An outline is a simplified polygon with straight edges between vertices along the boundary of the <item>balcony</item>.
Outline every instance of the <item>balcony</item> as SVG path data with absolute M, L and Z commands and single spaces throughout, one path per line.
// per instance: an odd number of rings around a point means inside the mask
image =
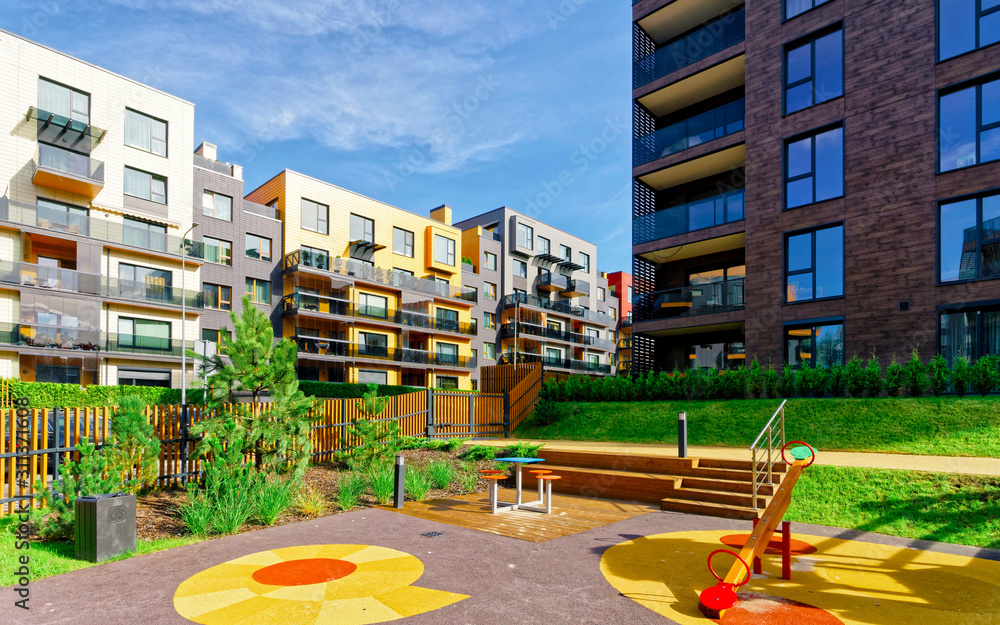
M 54 146 L 39 143 L 36 170 L 32 179 L 34 184 L 94 199 L 104 187 L 104 163 L 95 159 Z
M 650 214 L 637 217 L 633 220 L 633 245 L 636 245 L 744 219 L 744 189 L 660 210 Z
M 735 133 L 744 129 L 745 109 L 745 100 L 741 99 L 674 124 L 634 140 L 633 151 L 633 168 L 644 164 Z
M 590 293 L 590 283 L 579 279 L 573 279 L 568 281 L 568 285 L 560 294 L 564 297 L 589 297 Z
M 569 303 L 564 301 L 551 301 L 537 296 L 526 294 L 504 295 L 503 304 L 503 310 L 513 308 L 519 305 L 524 305 L 551 311 L 565 315 L 578 317 L 596 324 L 613 327 L 615 323 L 615 319 L 606 314 L 588 310 L 578 306 L 573 306 Z
M 523 322 L 518 322 L 515 329 L 515 323 L 504 323 L 501 327 L 501 338 L 510 339 L 516 336 L 526 336 L 570 342 L 594 347 L 600 349 L 609 351 L 615 349 L 615 342 L 598 337 L 570 332 Z
M 330 259 L 324 256 L 314 258 L 307 253 L 303 255 L 300 250 L 295 250 L 284 257 L 283 265 L 284 271 L 295 271 L 301 268 L 313 268 L 354 277 L 358 280 L 403 289 L 409 289 L 437 297 L 456 299 L 475 304 L 478 300 L 478 290 L 467 287 L 454 287 L 447 283 L 412 276 L 403 273 L 370 266 L 359 261 L 348 259 Z
M 296 341 L 300 354 L 310 354 L 322 356 L 333 356 L 347 358 L 357 358 L 390 362 L 434 366 L 443 366 L 464 369 L 474 369 L 477 365 L 477 358 L 404 348 L 394 348 L 376 345 L 359 345 L 346 341 L 302 335 L 304 328 L 296 328 Z
M 633 341 L 631 337 L 626 338 L 621 338 L 618 342 L 618 349 L 625 350 L 632 349 Z
M 90 154 L 94 148 L 102 141 L 107 131 L 86 123 L 78 121 L 35 107 L 30 107 L 25 116 L 26 120 L 36 119 L 37 125 L 37 137 L 40 142 L 57 145 L 61 145 L 79 152 Z
M 647 299 L 652 302 L 652 318 L 679 317 L 718 313 L 741 310 L 745 307 L 744 298 L 744 278 L 736 278 L 723 281 L 661 291 L 640 295 L 641 299 Z
M 165 338 L 140 335 L 120 335 L 116 333 L 105 333 L 95 329 L 86 329 L 38 324 L 18 324 L 2 323 L 0 327 L 0 343 L 33 348 L 136 354 L 159 356 L 181 357 L 181 341 Z M 188 350 L 194 349 L 194 342 L 188 340 L 187 345 Z
M 204 244 L 171 235 L 139 230 L 85 214 L 57 211 L 49 207 L 13 201 L 6 198 L 0 198 L 0 219 L 17 224 L 48 230 L 62 234 L 85 236 L 113 243 L 126 245 L 136 248 L 180 256 L 183 248 L 187 257 L 193 259 L 204 259 Z
M 517 363 L 540 363 L 545 367 L 563 369 L 587 374 L 604 375 L 610 375 L 612 371 L 611 365 L 564 358 L 558 358 L 531 353 L 518 352 Z M 501 364 L 514 364 L 514 352 L 504 352 L 501 357 Z
M 243 212 L 263 216 L 271 219 L 278 220 L 279 218 L 279 213 L 277 208 L 252 202 L 243 199 Z
M 569 284 L 569 278 L 562 274 L 546 273 L 548 274 L 539 275 L 536 280 L 536 289 L 550 292 L 566 290 Z
M 745 10 L 741 9 L 668 44 L 633 63 L 633 90 L 728 48 L 745 40 Z
M 476 323 L 461 322 L 429 315 L 378 307 L 356 305 L 350 301 L 311 294 L 296 293 L 282 297 L 282 309 L 285 314 L 297 314 L 301 312 L 310 312 L 362 319 L 366 319 L 406 326 L 473 336 L 477 335 L 478 327 Z

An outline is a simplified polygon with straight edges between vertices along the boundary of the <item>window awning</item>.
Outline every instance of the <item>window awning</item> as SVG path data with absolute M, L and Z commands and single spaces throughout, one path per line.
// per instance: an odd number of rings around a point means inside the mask
M 24 117 L 28 121 L 33 119 L 38 121 L 38 139 L 46 143 L 68 147 L 89 154 L 103 139 L 107 131 L 86 123 L 81 122 L 31 106 Z

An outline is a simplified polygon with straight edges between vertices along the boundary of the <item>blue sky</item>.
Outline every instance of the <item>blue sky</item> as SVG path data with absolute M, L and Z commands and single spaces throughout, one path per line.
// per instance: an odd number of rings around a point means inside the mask
M 248 191 L 286 167 L 421 214 L 443 203 L 453 206 L 456 221 L 505 204 L 598 244 L 600 271 L 630 270 L 631 5 L 618 0 L 286 0 L 280 3 L 251 0 L 7 0 L 0 22 L 3 28 L 196 103 L 196 140 L 217 143 L 220 159 L 244 165 Z

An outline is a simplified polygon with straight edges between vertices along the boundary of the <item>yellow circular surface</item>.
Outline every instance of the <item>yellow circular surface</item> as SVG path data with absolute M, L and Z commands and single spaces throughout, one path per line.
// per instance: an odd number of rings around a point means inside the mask
M 847 624 L 966 625 L 1000 624 L 1000 562 L 870 543 L 796 534 L 795 538 L 816 546 L 818 551 L 808 556 L 792 556 L 792 580 L 780 579 L 780 556 L 763 556 L 764 576 L 756 576 L 739 593 L 750 592 L 788 599 L 821 608 Z M 602 557 L 601 570 L 607 580 L 624 595 L 662 615 L 685 625 L 704 625 L 710 622 L 699 611 L 699 593 L 716 582 L 707 569 L 706 559 L 711 551 L 723 547 L 719 539 L 731 531 L 699 531 L 652 535 L 612 546 Z
M 259 552 L 212 567 L 194 575 L 180 584 L 174 595 L 174 608 L 183 617 L 204 625 L 238 625 L 242 623 L 294 625 L 360 625 L 385 622 L 437 609 L 461 600 L 468 596 L 411 586 L 422 575 L 424 568 L 420 560 L 409 554 L 388 548 L 364 545 L 310 545 Z M 279 563 L 311 559 L 329 559 L 346 561 L 356 565 L 357 569 L 342 578 L 321 583 L 283 586 L 262 584 L 252 578 L 256 571 Z

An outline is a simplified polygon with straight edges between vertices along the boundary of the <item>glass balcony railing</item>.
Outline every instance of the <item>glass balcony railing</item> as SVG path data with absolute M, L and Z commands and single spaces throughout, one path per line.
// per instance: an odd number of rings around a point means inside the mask
M 633 63 L 633 89 L 638 88 L 745 40 L 745 9 L 740 9 L 685 36 L 668 44 Z
M 564 369 L 589 374 L 609 375 L 612 371 L 611 365 L 588 361 L 577 360 L 559 357 L 545 356 L 535 353 L 519 352 L 516 360 L 517 364 L 526 363 L 540 363 L 545 367 Z M 514 352 L 504 352 L 501 357 L 500 364 L 515 364 Z
M 520 305 L 524 305 L 553 311 L 562 314 L 575 316 L 600 325 L 611 326 L 615 325 L 615 319 L 607 314 L 588 310 L 582 307 L 572 305 L 565 301 L 551 301 L 537 296 L 522 293 L 514 295 L 505 295 L 503 301 L 504 310 Z
M 633 149 L 633 163 L 634 167 L 683 151 L 695 146 L 736 133 L 744 129 L 745 108 L 743 99 L 730 103 L 666 127 L 634 140 Z
M 447 283 L 416 277 L 396 271 L 373 267 L 357 260 L 336 258 L 332 260 L 325 256 L 316 257 L 308 252 L 303 254 L 301 250 L 294 250 L 285 256 L 283 266 L 285 270 L 293 270 L 298 267 L 311 267 L 354 277 L 362 281 L 408 289 L 439 297 L 458 299 L 473 303 L 478 302 L 478 290 L 468 287 L 455 287 Z
M 610 340 L 588 335 L 570 332 L 523 322 L 518 322 L 515 331 L 515 323 L 502 323 L 501 330 L 501 338 L 507 339 L 521 336 L 538 337 L 544 339 L 551 339 L 575 343 L 594 347 L 598 349 L 611 350 L 615 348 L 615 342 Z
M 283 312 L 294 315 L 300 311 L 314 312 L 356 318 L 372 319 L 412 327 L 424 328 L 473 336 L 477 335 L 477 324 L 407 311 L 399 311 L 391 308 L 361 305 L 356 305 L 348 301 L 310 294 L 297 293 L 282 297 Z
M 651 318 L 679 317 L 726 312 L 744 309 L 744 278 L 733 278 L 727 280 L 674 289 L 658 291 L 652 293 L 639 295 L 640 303 L 648 300 L 651 304 Z
M 38 324 L 18 324 L 2 323 L 0 327 L 0 343 L 33 348 L 140 354 L 181 357 L 181 341 L 167 338 L 102 332 L 96 329 Z M 194 341 L 187 341 L 187 349 L 192 350 L 194 346 Z
M 546 273 L 548 274 L 539 275 L 536 280 L 536 285 L 538 289 L 550 291 L 560 291 L 566 289 L 569 283 L 569 278 L 563 274 L 553 273 Z
M 565 296 L 570 297 L 590 297 L 590 283 L 580 279 L 570 279 L 567 286 L 561 293 Z
M 443 366 L 466 369 L 471 369 L 477 366 L 476 358 L 447 353 L 405 348 L 392 348 L 381 345 L 360 345 L 341 340 L 302 335 L 309 330 L 298 327 L 296 341 L 300 353 L 351 358 L 357 358 L 434 366 Z
M 180 256 L 182 251 L 186 249 L 186 257 L 200 259 L 204 258 L 204 245 L 200 242 L 195 242 L 172 235 L 151 232 L 129 227 L 122 223 L 112 222 L 79 212 L 70 213 L 50 207 L 13 201 L 6 198 L 0 198 L 0 219 L 17 224 L 41 228 L 58 233 L 79 235 L 149 250 L 153 250 Z
M 742 188 L 728 193 L 661 210 L 634 218 L 633 223 L 633 244 L 635 245 L 744 219 L 744 201 L 745 193 Z
M 104 162 L 54 146 L 39 143 L 38 162 L 38 167 L 82 179 L 103 187 L 104 183 Z

